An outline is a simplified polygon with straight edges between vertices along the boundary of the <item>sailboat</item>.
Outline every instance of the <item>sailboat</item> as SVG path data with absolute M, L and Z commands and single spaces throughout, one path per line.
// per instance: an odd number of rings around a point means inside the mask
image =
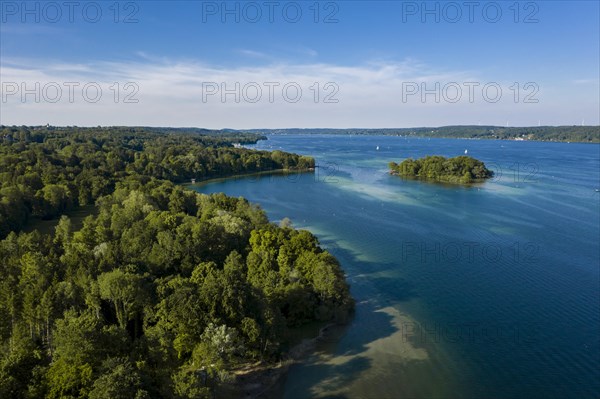
M 377 145 L 376 150 L 379 151 L 380 147 L 378 146 Z
M 464 152 L 465 155 L 468 154 L 468 150 L 466 148 Z

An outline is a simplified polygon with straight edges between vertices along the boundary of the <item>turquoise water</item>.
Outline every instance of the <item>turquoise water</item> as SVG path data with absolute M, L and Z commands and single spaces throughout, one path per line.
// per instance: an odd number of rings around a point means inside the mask
M 286 398 L 329 397 L 366 398 L 600 398 L 600 243 L 600 167 L 600 145 L 381 137 L 299 136 L 273 136 L 256 146 L 262 149 L 280 149 L 314 156 L 320 166 L 314 174 L 264 176 L 219 181 L 196 187 L 199 192 L 223 192 L 259 203 L 274 221 L 288 216 L 296 227 L 310 229 L 342 263 L 357 303 L 356 317 L 337 339 L 319 345 L 318 352 L 291 370 L 285 385 Z M 435 154 L 454 157 L 467 151 L 496 171 L 494 180 L 470 188 L 408 181 L 386 174 L 388 161 Z

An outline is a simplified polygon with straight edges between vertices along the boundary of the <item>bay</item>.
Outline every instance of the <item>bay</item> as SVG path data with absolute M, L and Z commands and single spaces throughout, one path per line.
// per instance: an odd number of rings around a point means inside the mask
M 285 398 L 332 397 L 363 398 L 595 398 L 600 394 L 600 243 L 600 145 L 482 140 L 428 139 L 384 136 L 274 135 L 252 147 L 260 149 L 281 150 L 314 156 L 319 166 L 315 173 L 261 175 L 216 181 L 190 187 L 204 193 L 223 192 L 232 196 L 242 196 L 262 206 L 273 221 L 289 217 L 297 228 L 309 229 L 341 261 L 357 303 L 355 318 L 335 339 L 320 344 L 316 353 L 291 369 L 285 385 Z M 493 180 L 473 186 L 441 185 L 401 179 L 387 174 L 387 162 L 432 155 L 457 156 L 466 151 L 495 171 Z

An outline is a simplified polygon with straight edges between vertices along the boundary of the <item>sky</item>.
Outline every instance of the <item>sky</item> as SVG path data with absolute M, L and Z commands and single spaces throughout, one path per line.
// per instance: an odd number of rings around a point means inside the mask
M 4 1 L 0 1 L 0 125 L 110 125 L 224 128 L 378 128 L 459 125 L 483 125 L 516 126 L 600 124 L 600 2 L 596 1 L 324 1 L 30 1 Z

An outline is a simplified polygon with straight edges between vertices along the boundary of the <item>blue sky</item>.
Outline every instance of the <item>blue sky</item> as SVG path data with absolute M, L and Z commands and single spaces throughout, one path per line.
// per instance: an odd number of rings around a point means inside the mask
M 389 127 L 436 126 L 452 124 L 545 125 L 600 124 L 600 59 L 600 10 L 598 1 L 483 2 L 315 1 L 238 2 L 198 1 L 79 2 L 71 11 L 63 2 L 5 2 L 1 2 L 0 75 L 2 90 L 0 124 L 155 125 L 250 128 L 273 127 Z M 91 101 L 81 93 L 82 87 L 92 83 L 103 91 L 98 101 Z M 285 96 L 281 89 L 290 85 L 297 96 Z M 67 82 L 78 83 L 69 101 Z M 23 89 L 39 92 L 23 96 Z M 124 102 L 126 94 L 138 102 Z

